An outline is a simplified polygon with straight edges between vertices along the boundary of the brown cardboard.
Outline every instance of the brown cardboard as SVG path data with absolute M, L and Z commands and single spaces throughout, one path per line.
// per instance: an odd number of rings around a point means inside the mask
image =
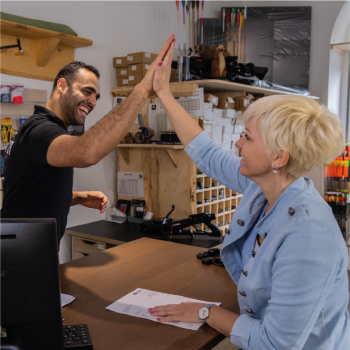
M 118 83 L 118 87 L 124 86 L 128 86 L 129 84 L 129 82 L 127 78 L 119 78 L 117 79 Z
M 128 67 L 123 67 L 121 68 L 117 68 L 116 71 L 116 77 L 119 78 L 128 78 Z
M 147 52 L 138 52 L 136 53 L 131 53 L 127 55 L 127 64 L 129 65 L 133 64 L 132 65 L 139 63 L 147 63 L 149 64 L 153 62 L 157 56 L 157 54 L 155 54 Z
M 123 57 L 114 57 L 113 60 L 113 67 L 127 67 L 128 65 L 127 61 L 127 57 L 125 56 Z
M 133 75 L 138 74 L 140 73 L 144 75 L 146 74 L 148 70 L 150 65 L 146 63 L 139 63 L 137 64 L 132 64 L 128 66 L 128 74 L 132 76 Z
M 211 94 L 204 94 L 204 102 L 212 103 L 213 105 L 214 106 L 218 106 L 218 97 Z
M 142 80 L 144 76 L 142 73 L 138 73 L 140 74 L 136 74 L 129 76 L 129 84 L 127 85 L 132 86 L 139 84 Z
M 219 101 L 218 104 L 218 108 L 221 109 L 235 109 L 235 103 L 233 98 L 229 96 L 225 96 L 227 97 L 218 97 Z

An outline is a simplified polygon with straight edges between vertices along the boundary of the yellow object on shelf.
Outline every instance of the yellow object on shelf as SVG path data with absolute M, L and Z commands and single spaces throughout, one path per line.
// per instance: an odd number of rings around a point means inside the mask
M 7 117 L 2 117 L 1 120 L 2 138 L 3 143 L 6 144 L 10 141 L 13 135 L 13 129 L 11 121 L 11 118 Z

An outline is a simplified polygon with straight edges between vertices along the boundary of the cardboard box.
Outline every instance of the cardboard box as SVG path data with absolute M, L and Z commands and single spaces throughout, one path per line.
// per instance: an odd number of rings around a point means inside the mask
M 149 64 L 145 63 L 138 63 L 140 64 L 129 65 L 128 68 L 128 74 L 129 76 L 137 74 L 141 74 L 140 73 L 144 75 L 146 74 L 150 66 Z
M 117 68 L 116 71 L 116 77 L 119 78 L 128 78 L 129 74 L 128 73 L 128 67 L 123 67 L 121 68 Z
M 218 108 L 223 109 L 234 109 L 235 105 L 234 99 L 232 97 L 228 96 L 224 97 L 218 97 Z
M 127 57 L 125 56 L 123 57 L 114 57 L 113 60 L 113 67 L 127 67 L 128 65 L 127 61 Z
M 129 82 L 127 78 L 117 78 L 118 83 L 118 87 L 124 86 L 128 86 L 129 84 Z
M 157 56 L 157 54 L 155 54 L 147 52 L 139 52 L 135 53 L 131 53 L 127 55 L 127 61 L 128 65 L 133 65 L 139 63 L 147 63 L 149 64 L 153 62 Z
M 140 74 L 136 74 L 129 76 L 128 81 L 129 79 L 129 84 L 127 85 L 132 86 L 139 84 L 142 80 L 144 76 L 142 73 L 138 73 Z
M 204 102 L 212 103 L 213 105 L 214 106 L 218 106 L 218 97 L 211 94 L 204 94 Z

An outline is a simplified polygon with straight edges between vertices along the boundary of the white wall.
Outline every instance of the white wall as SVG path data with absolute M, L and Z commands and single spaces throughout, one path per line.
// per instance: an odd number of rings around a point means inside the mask
M 75 59 L 84 61 L 97 67 L 101 74 L 101 97 L 96 108 L 87 119 L 85 127 L 90 128 L 112 109 L 112 100 L 111 89 L 117 85 L 115 70 L 112 66 L 112 57 L 123 56 L 129 53 L 141 51 L 158 52 L 170 33 L 174 31 L 181 45 L 188 37 L 183 25 L 177 26 L 176 8 L 174 1 L 142 1 L 138 2 L 130 1 L 107 2 L 71 1 L 22 1 L 1 1 L 1 10 L 8 13 L 38 19 L 66 24 L 76 31 L 79 36 L 92 39 L 94 43 L 91 47 L 75 49 Z M 320 96 L 322 103 L 327 104 L 328 85 L 329 45 L 334 22 L 344 1 L 269 1 L 205 1 L 204 8 L 204 17 L 219 17 L 221 6 L 312 6 L 312 16 L 311 55 L 310 78 L 310 90 L 313 95 Z M 109 197 L 111 205 L 116 204 L 117 153 L 113 151 L 96 165 L 86 169 L 75 169 L 73 190 L 99 190 L 103 192 Z M 76 206 L 71 208 L 68 220 L 68 227 L 98 220 L 105 217 L 94 210 Z M 11 77 L 1 74 L 0 79 L 5 82 L 17 82 L 22 83 L 29 88 L 38 88 L 51 90 L 52 84 L 47 82 L 15 77 Z M 316 186 L 321 193 L 323 190 L 322 169 L 318 169 L 311 174 Z M 67 261 L 70 255 L 69 248 L 71 243 L 66 239 L 62 241 L 61 252 L 61 262 Z M 180 14 L 180 24 L 182 17 L 182 8 Z

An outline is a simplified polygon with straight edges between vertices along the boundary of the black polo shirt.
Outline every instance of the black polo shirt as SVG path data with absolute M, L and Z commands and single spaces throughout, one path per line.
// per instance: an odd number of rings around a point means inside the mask
M 5 154 L 4 173 L 4 191 L 3 206 L 1 212 L 2 218 L 57 218 L 58 243 L 63 236 L 72 199 L 73 177 L 73 168 L 60 168 L 51 166 L 47 161 L 47 151 L 52 141 L 59 136 L 68 134 L 67 129 L 62 121 L 52 112 L 44 107 L 36 105 L 34 113 L 29 119 L 22 124 L 10 142 Z

